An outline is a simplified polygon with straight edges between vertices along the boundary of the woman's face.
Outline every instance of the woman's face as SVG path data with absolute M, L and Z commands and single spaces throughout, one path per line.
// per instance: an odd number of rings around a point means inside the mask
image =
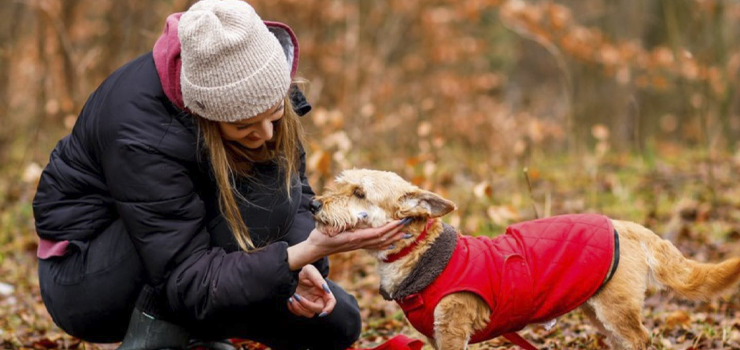
M 220 131 L 224 139 L 237 142 L 249 149 L 255 149 L 260 147 L 267 141 L 272 139 L 274 130 L 277 124 L 283 116 L 284 102 L 280 102 L 266 111 L 250 118 L 234 122 L 219 122 Z

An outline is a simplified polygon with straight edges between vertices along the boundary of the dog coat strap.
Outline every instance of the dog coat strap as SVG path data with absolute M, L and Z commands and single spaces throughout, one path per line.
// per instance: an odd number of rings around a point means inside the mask
M 513 333 L 508 333 L 503 335 L 504 339 L 505 338 L 516 345 L 526 350 L 539 350 L 516 332 L 511 332 Z
M 347 349 L 350 350 L 421 350 L 423 346 L 423 342 L 417 339 L 411 338 L 404 335 L 397 335 L 392 338 L 384 343 L 374 348 L 370 349 Z
M 420 293 L 415 293 L 402 298 L 404 299 L 396 300 L 400 307 L 401 306 L 405 313 L 415 310 L 420 307 L 424 305 L 424 299 Z

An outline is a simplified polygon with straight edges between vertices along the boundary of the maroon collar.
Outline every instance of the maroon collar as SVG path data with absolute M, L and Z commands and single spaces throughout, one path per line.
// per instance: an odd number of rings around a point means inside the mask
M 391 263 L 396 261 L 404 257 L 410 253 L 419 243 L 425 239 L 430 228 L 436 221 L 436 219 L 430 218 L 427 223 L 426 227 L 424 229 L 414 242 L 404 248 L 397 253 L 391 254 L 381 261 L 385 263 Z

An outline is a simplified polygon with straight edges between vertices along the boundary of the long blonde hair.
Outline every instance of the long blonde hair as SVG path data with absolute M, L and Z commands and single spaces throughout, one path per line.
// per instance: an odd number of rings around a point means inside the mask
M 218 122 L 208 120 L 198 116 L 194 116 L 197 122 L 199 133 L 208 151 L 210 162 L 219 192 L 219 206 L 222 214 L 227 221 L 236 241 L 241 249 L 248 252 L 258 250 L 251 238 L 249 231 L 239 210 L 237 199 L 244 200 L 243 196 L 234 189 L 235 178 L 251 177 L 254 163 L 273 161 L 277 163 L 284 175 L 284 188 L 289 199 L 291 187 L 292 177 L 298 175 L 300 163 L 300 154 L 304 141 L 303 129 L 293 108 L 290 97 L 286 95 L 285 100 L 284 114 L 275 125 L 274 136 L 261 147 L 253 150 L 243 148 L 234 142 L 223 139 L 221 133 Z

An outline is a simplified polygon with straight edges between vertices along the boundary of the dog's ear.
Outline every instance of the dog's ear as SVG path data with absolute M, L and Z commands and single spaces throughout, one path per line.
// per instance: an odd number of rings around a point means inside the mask
M 396 214 L 397 218 L 414 217 L 432 217 L 434 218 L 443 216 L 456 209 L 456 205 L 452 202 L 443 198 L 436 194 L 425 190 L 416 190 L 403 195 L 399 200 L 400 206 Z

